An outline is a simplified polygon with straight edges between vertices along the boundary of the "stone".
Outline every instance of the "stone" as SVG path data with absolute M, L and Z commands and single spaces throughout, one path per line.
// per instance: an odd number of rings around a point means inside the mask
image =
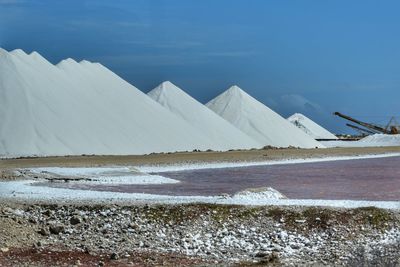
M 81 219 L 79 216 L 74 216 L 70 218 L 70 223 L 71 225 L 75 225 L 80 224 L 82 220 Z
M 119 258 L 118 254 L 114 252 L 110 255 L 110 260 L 118 260 Z
M 291 244 L 290 247 L 293 249 L 300 249 L 300 246 L 298 244 L 294 243 L 295 244 Z
M 42 228 L 37 232 L 43 236 L 49 236 L 50 234 L 50 233 L 46 228 Z
M 268 256 L 270 254 L 263 252 L 259 252 L 255 254 L 255 257 L 259 258 L 263 258 Z
M 264 256 L 260 262 L 261 264 L 266 263 L 270 264 L 271 263 L 275 263 L 279 261 L 279 254 L 275 252 L 272 252 L 272 253 L 265 257 Z
M 55 225 L 50 225 L 49 228 L 50 233 L 53 234 L 57 235 L 63 232 L 64 232 L 65 228 L 63 225 L 57 224 Z

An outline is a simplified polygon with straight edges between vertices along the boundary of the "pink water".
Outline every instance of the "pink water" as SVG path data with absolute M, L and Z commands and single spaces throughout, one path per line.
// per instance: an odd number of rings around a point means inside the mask
M 208 169 L 173 172 L 157 173 L 160 175 L 182 181 L 181 183 L 164 185 L 102 185 L 62 184 L 46 184 L 50 186 L 85 189 L 90 190 L 160 194 L 171 195 L 201 195 L 205 196 L 218 195 L 225 193 L 231 194 L 249 188 L 263 187 L 267 186 L 275 188 L 289 198 L 304 199 L 341 199 L 364 200 L 400 200 L 400 157 L 353 160 L 281 165 L 215 169 Z

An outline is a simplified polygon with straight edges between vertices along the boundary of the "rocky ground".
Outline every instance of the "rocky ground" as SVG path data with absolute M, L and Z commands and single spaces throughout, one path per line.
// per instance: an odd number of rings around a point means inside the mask
M 368 266 L 400 266 L 400 212 L 371 208 L 347 209 L 293 207 L 274 207 L 228 206 L 201 204 L 175 205 L 98 205 L 91 203 L 53 205 L 48 203 L 7 202 L 0 201 L 0 266 L 227 266 L 319 266 L 323 265 Z M 398 148 L 310 149 L 270 149 L 246 151 L 182 153 L 139 156 L 96 156 L 33 158 L 0 160 L 0 180 L 25 179 L 23 174 L 15 169 L 43 166 L 86 166 L 158 164 L 171 164 L 193 162 L 238 161 L 253 161 L 282 159 L 400 152 Z
M 350 210 L 342 209 L 288 207 L 260 207 L 226 206 L 200 204 L 180 205 L 106 206 L 40 205 L 15 204 L 0 206 L 0 266 L 80 266 L 161 266 L 203 266 L 226 265 L 238 266 L 261 265 L 275 266 L 290 265 L 296 266 L 301 265 L 395 266 L 400 264 L 400 214 L 396 211 L 390 211 L 373 208 L 363 208 Z

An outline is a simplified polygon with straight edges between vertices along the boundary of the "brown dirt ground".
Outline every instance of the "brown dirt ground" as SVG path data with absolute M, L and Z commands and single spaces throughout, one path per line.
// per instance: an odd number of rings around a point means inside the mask
M 371 148 L 337 148 L 315 149 L 271 149 L 251 150 L 220 152 L 192 152 L 166 153 L 143 155 L 111 156 L 94 156 L 90 155 L 84 156 L 44 157 L 40 158 L 29 158 L 7 159 L 0 160 L 0 170 L 4 170 L 16 168 L 47 166 L 61 166 L 66 167 L 71 166 L 89 166 L 116 165 L 132 165 L 155 164 L 172 164 L 190 162 L 253 161 L 274 160 L 292 158 L 304 158 L 334 156 L 344 156 L 368 154 L 395 153 L 400 153 L 400 147 L 373 147 Z M 0 179 L 3 177 L 0 174 Z
M 209 263 L 201 259 L 192 258 L 177 254 L 158 253 L 150 252 L 133 252 L 127 257 L 115 260 L 111 260 L 109 255 L 93 255 L 84 252 L 64 250 L 62 248 L 54 249 L 20 248 L 15 248 L 5 252 L 0 252 L 0 267 L 31 266 L 39 267 L 56 266 L 108 266 L 112 267 L 121 266 L 130 266 L 134 267 L 145 266 L 200 266 L 209 265 Z
M 37 233 L 38 229 L 34 228 L 31 224 L 27 224 L 26 222 L 15 220 L 8 218 L 0 217 L 0 244 L 5 247 L 12 247 L 19 246 L 22 244 L 29 246 L 34 244 L 35 240 L 37 240 L 39 234 Z

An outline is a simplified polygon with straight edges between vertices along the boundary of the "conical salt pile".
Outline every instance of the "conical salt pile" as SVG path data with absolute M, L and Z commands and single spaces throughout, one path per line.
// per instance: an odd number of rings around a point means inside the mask
M 259 148 L 263 146 L 257 142 L 222 118 L 179 88 L 175 85 L 168 81 L 162 83 L 157 87 L 148 93 L 149 96 L 169 110 L 189 123 L 194 127 L 198 129 L 199 132 L 204 134 L 209 138 L 213 148 L 217 150 L 240 149 Z
M 278 147 L 287 147 L 292 146 L 304 148 L 324 147 L 321 144 L 300 130 L 275 112 L 249 95 L 237 86 L 233 86 L 206 104 L 212 110 L 244 132 L 254 139 L 263 144 Z
M 184 151 L 196 149 L 204 150 L 212 148 L 207 139 L 188 123 L 171 113 L 133 86 L 126 82 L 102 65 L 85 61 L 78 63 L 70 59 L 62 62 L 55 66 L 35 52 L 29 55 L 20 50 L 9 52 L 0 48 L 0 156 L 14 157 L 19 156 L 35 156 L 95 154 L 144 154 L 154 152 Z
M 304 115 L 299 113 L 295 113 L 287 119 L 287 120 L 306 133 L 315 139 L 338 139 L 335 135 L 330 132 Z

